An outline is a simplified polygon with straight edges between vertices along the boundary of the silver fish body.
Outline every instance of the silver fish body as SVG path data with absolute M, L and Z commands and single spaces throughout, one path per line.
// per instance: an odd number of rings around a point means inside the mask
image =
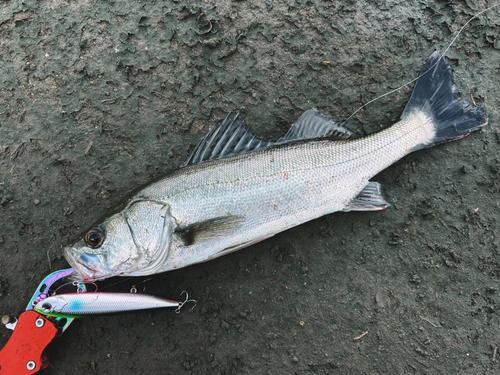
M 91 293 L 70 293 L 51 296 L 37 303 L 33 310 L 45 315 L 69 318 L 74 318 L 113 313 L 147 309 L 163 308 L 168 307 L 180 307 L 179 302 L 145 294 L 133 293 L 113 293 L 93 292 Z
M 81 280 L 101 279 L 117 275 L 144 275 L 172 270 L 212 259 L 247 246 L 302 223 L 336 211 L 365 210 L 379 210 L 388 207 L 380 192 L 380 185 L 368 179 L 411 152 L 462 137 L 487 125 L 487 117 L 482 110 L 454 97 L 459 93 L 453 83 L 450 66 L 435 52 L 426 65 L 400 121 L 387 129 L 363 138 L 353 139 L 352 134 L 315 110 L 306 111 L 297 121 L 286 136 L 274 143 L 259 141 L 234 119 L 227 118 L 213 128 L 197 147 L 184 167 L 143 189 L 110 214 L 107 219 L 88 232 L 85 238 L 65 250 L 65 256 Z

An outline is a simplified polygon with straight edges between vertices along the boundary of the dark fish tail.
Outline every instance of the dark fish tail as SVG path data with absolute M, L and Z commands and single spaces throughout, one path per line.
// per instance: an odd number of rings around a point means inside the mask
M 420 77 L 417 81 L 410 99 L 401 117 L 403 119 L 416 111 L 423 111 L 432 118 L 436 133 L 434 138 L 430 143 L 422 145 L 419 148 L 431 147 L 438 144 L 451 141 L 465 137 L 472 132 L 480 129 L 488 124 L 488 118 L 485 112 L 481 108 L 469 105 L 467 101 L 457 98 L 458 90 L 454 83 L 451 68 L 444 58 L 440 59 L 441 55 L 438 50 L 430 56 L 423 69 Z

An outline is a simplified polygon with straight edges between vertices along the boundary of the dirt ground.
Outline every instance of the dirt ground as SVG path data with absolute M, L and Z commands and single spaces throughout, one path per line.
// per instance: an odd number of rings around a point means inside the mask
M 335 121 L 343 121 L 362 104 L 416 77 L 428 57 L 436 49 L 444 50 L 458 30 L 475 13 L 494 3 L 482 1 L 322 1 L 318 0 L 166 1 L 0 1 L 0 315 L 20 313 L 44 275 L 67 266 L 61 248 L 136 187 L 177 168 L 216 119 L 230 111 L 239 113 L 257 136 L 276 140 L 302 112 L 315 106 Z M 488 127 L 460 141 L 413 153 L 376 176 L 392 206 L 383 212 L 337 213 L 309 222 L 242 251 L 202 264 L 148 278 L 108 280 L 109 290 L 126 291 L 135 285 L 149 293 L 177 300 L 184 289 L 199 302 L 195 309 L 149 311 L 77 320 L 51 347 L 51 365 L 42 373 L 47 374 L 499 374 L 500 358 L 500 278 L 500 161 L 498 155 L 500 147 L 500 6 L 472 21 L 447 54 L 462 97 L 484 108 L 491 118 Z M 408 87 L 365 108 L 345 125 L 362 135 L 374 132 L 397 121 L 412 90 Z M 0 347 L 6 343 L 12 332 L 0 326 Z

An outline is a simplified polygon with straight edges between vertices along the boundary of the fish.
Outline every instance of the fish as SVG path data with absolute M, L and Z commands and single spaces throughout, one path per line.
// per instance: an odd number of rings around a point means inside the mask
M 292 126 L 286 135 L 275 142 L 260 140 L 244 127 L 236 115 L 217 122 L 200 141 L 184 164 L 180 168 L 137 191 L 108 212 L 106 216 L 86 232 L 73 244 L 64 249 L 65 258 L 75 270 L 75 280 L 88 281 L 105 279 L 114 276 L 139 276 L 169 271 L 211 260 L 246 247 L 300 224 L 337 211 L 373 211 L 386 209 L 389 205 L 383 197 L 380 184 L 369 179 L 409 153 L 461 138 L 487 125 L 488 117 L 484 110 L 457 97 L 459 92 L 454 83 L 451 68 L 440 52 L 436 50 L 425 64 L 399 121 L 391 126 L 361 138 L 313 108 L 304 112 Z
M 40 301 L 34 306 L 34 310 L 44 315 L 66 318 L 76 318 L 87 317 L 104 314 L 133 311 L 138 310 L 171 307 L 180 308 L 184 303 L 179 302 L 147 294 L 133 293 L 95 292 L 84 293 L 69 293 L 50 296 Z

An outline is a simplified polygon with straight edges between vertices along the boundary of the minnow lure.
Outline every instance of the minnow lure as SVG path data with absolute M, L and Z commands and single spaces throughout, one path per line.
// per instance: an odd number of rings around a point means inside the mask
M 86 317 L 104 314 L 150 309 L 170 307 L 175 307 L 178 309 L 184 305 L 188 300 L 184 302 L 179 302 L 147 294 L 133 293 L 93 292 L 88 293 L 70 293 L 50 296 L 39 302 L 35 305 L 34 310 L 42 314 L 52 316 L 68 318 L 75 318 Z

